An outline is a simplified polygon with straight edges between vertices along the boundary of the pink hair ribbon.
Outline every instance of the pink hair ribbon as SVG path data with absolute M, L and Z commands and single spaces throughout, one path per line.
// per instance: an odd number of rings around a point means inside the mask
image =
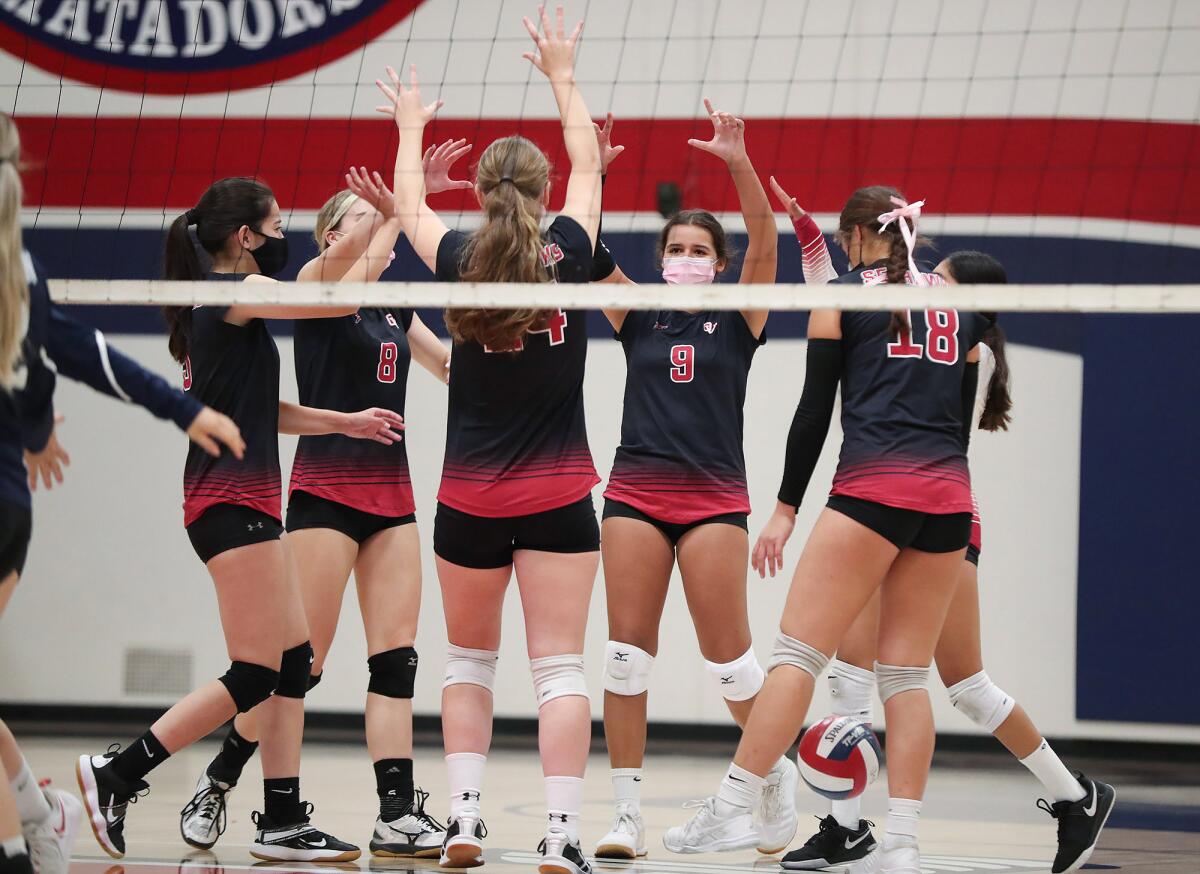
M 913 253 L 915 245 L 914 235 L 917 221 L 921 214 L 921 210 L 925 203 L 923 200 L 910 204 L 900 198 L 893 196 L 889 198 L 896 208 L 888 212 L 883 213 L 878 216 L 881 233 L 893 220 L 897 222 L 908 251 L 908 262 L 913 284 L 922 286 L 928 284 L 926 277 L 919 270 L 915 262 Z

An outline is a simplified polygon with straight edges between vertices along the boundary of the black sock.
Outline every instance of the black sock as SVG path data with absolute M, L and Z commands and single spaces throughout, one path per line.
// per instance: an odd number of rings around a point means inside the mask
M 264 815 L 276 825 L 288 825 L 298 823 L 305 818 L 304 804 L 299 797 L 299 777 L 264 779 Z
M 258 743 L 246 740 L 237 731 L 235 725 L 231 724 L 229 731 L 224 740 L 221 749 L 206 771 L 210 777 L 231 786 L 236 785 L 245 766 L 258 748 Z
M 148 730 L 140 737 L 119 753 L 111 762 L 113 773 L 122 780 L 128 783 L 138 783 L 151 771 L 168 758 L 169 754 L 152 732 Z
M 0 874 L 34 874 L 30 858 L 24 840 L 19 836 L 7 841 L 0 843 Z M 13 846 L 4 846 L 11 843 Z
M 411 758 L 381 759 L 374 763 L 374 768 L 380 805 L 380 818 L 386 822 L 391 822 L 407 813 L 411 808 L 413 797 L 413 762 Z

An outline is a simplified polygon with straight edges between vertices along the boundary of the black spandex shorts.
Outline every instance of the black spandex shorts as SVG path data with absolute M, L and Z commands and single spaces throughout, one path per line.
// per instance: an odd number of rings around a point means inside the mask
M 871 529 L 900 549 L 909 548 L 932 553 L 946 553 L 964 549 L 969 543 L 972 521 L 972 513 L 935 514 L 893 507 L 849 496 L 835 495 L 829 498 L 827 506 Z
M 284 530 L 279 521 L 270 515 L 246 506 L 229 504 L 217 504 L 208 509 L 186 529 L 194 550 L 202 562 L 206 563 L 216 556 L 226 551 L 244 546 L 280 539 Z
M 374 514 L 359 510 L 301 490 L 297 490 L 291 493 L 287 509 L 286 530 L 290 532 L 305 529 L 321 528 L 335 530 L 347 536 L 360 545 L 373 535 L 384 530 L 416 522 L 415 513 L 394 517 Z
M 697 527 L 709 524 L 726 524 L 735 526 L 748 531 L 748 515 L 743 513 L 731 513 L 715 515 L 687 523 L 672 523 L 657 519 L 623 502 L 606 499 L 603 510 L 602 519 L 617 517 L 633 519 L 648 523 L 658 529 L 673 546 L 688 532 Z
M 967 548 L 965 559 L 977 567 L 979 566 L 980 553 L 980 549 L 973 544 L 969 544 Z
M 589 494 L 575 503 L 535 514 L 500 518 L 482 517 L 462 512 L 439 502 L 434 523 L 434 553 L 444 560 L 465 567 L 480 569 L 500 568 L 512 564 L 514 550 L 527 550 L 560 553 L 580 553 L 597 551 L 599 547 L 599 530 L 591 498 Z
M 27 508 L 5 501 L 0 501 L 0 583 L 15 571 L 18 576 L 22 574 L 27 556 L 32 526 L 31 511 Z

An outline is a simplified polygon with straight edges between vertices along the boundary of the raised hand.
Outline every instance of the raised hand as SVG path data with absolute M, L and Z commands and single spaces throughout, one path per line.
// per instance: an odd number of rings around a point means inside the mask
M 612 140 L 611 136 L 614 120 L 611 112 L 607 114 L 606 121 L 603 127 L 597 124 L 593 123 L 601 158 L 601 175 L 606 174 L 609 166 L 624 150 L 625 146 L 612 146 Z
M 705 97 L 704 104 L 714 128 L 712 138 L 706 142 L 693 138 L 688 140 L 688 145 L 714 155 L 729 163 L 746 158 L 746 151 L 744 139 L 745 122 L 729 113 L 716 111 L 709 100 Z
M 388 84 L 377 78 L 376 85 L 388 100 L 390 104 L 376 107 L 376 111 L 393 118 L 399 130 L 420 130 L 434 117 L 443 104 L 441 99 L 427 105 L 422 102 L 416 68 L 414 64 L 410 68 L 410 86 L 405 87 L 396 71 L 389 65 L 386 69 Z
M 401 440 L 402 436 L 399 432 L 405 428 L 403 417 L 392 411 L 379 408 L 370 408 L 359 412 L 346 414 L 346 421 L 341 433 L 348 437 L 373 440 L 386 445 L 390 445 Z
M 395 200 L 393 194 L 389 189 L 378 172 L 368 173 L 366 168 L 357 168 L 351 167 L 345 178 L 349 190 L 373 207 L 385 221 L 394 218 L 396 214 Z
M 449 175 L 453 165 L 472 150 L 473 146 L 464 139 L 448 140 L 440 145 L 432 145 L 424 152 L 423 163 L 426 193 L 433 194 L 448 190 L 473 188 L 473 183 L 469 180 L 452 180 Z
M 797 200 L 789 195 L 776 180 L 772 175 L 769 180 L 771 189 L 780 203 L 793 221 L 798 221 L 806 215 L 806 211 L 799 205 Z
M 528 60 L 551 81 L 571 79 L 573 75 L 575 47 L 583 28 L 583 21 L 578 23 L 569 38 L 565 36 L 564 13 L 563 5 L 558 5 L 556 9 L 556 22 L 553 28 L 544 6 L 538 6 L 541 30 L 527 17 L 523 18 L 524 26 L 534 41 L 536 47 L 535 51 L 522 53 L 522 57 Z

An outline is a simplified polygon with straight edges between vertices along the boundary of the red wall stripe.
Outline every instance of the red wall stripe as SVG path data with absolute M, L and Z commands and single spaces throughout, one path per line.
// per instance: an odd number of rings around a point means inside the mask
M 763 178 L 772 173 L 812 212 L 837 212 L 855 186 L 876 183 L 897 185 L 911 199 L 925 198 L 929 213 L 1059 216 L 1122 219 L 1200 226 L 1200 125 L 1078 119 L 749 119 L 747 133 L 748 147 Z M 58 207 L 183 209 L 192 205 L 211 180 L 231 175 L 259 175 L 273 187 L 283 208 L 315 209 L 338 188 L 349 163 L 387 170 L 394 154 L 395 130 L 386 120 L 57 117 L 18 118 L 24 145 L 28 205 Z M 736 209 L 735 193 L 719 160 L 686 146 L 688 137 L 707 137 L 707 120 L 618 119 L 614 139 L 628 147 L 612 168 L 605 196 L 606 210 L 654 211 L 658 183 L 675 182 L 683 188 L 685 205 L 718 210 Z M 561 184 L 566 163 L 559 124 L 556 120 L 447 119 L 435 122 L 426 139 L 468 136 L 479 151 L 495 138 L 519 132 L 544 147 L 559 167 L 556 177 Z M 469 192 L 439 195 L 434 206 L 446 209 L 471 208 Z

